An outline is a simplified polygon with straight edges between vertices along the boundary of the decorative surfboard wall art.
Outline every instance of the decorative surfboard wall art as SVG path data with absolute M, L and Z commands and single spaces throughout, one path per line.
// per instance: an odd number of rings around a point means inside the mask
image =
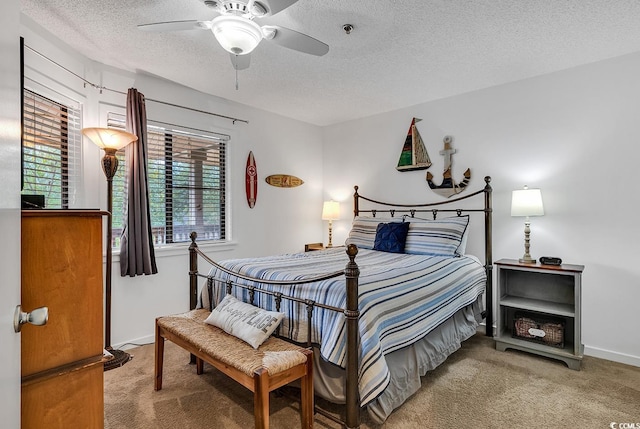
M 426 169 L 431 166 L 431 162 L 425 146 L 416 125 L 422 119 L 413 118 L 406 137 L 396 169 L 399 171 L 408 171 Z
M 291 188 L 299 186 L 305 182 L 303 180 L 295 176 L 283 174 L 274 174 L 276 175 L 271 175 L 265 178 L 266 183 L 275 187 L 287 188 Z
M 452 155 L 457 151 L 451 147 L 452 137 L 450 136 L 445 136 L 443 140 L 444 144 L 444 149 L 438 153 L 444 156 L 444 167 L 443 180 L 440 185 L 436 185 L 433 181 L 433 175 L 429 172 L 427 172 L 426 179 L 430 188 L 435 192 L 447 198 L 459 193 L 465 189 L 470 181 L 471 173 L 469 167 L 464 173 L 464 177 L 462 181 L 458 183 L 454 181 L 451 173 L 452 167 Z
M 246 191 L 247 201 L 250 208 L 252 208 L 255 206 L 257 199 L 257 187 L 258 183 L 257 176 L 257 169 L 255 159 L 253 154 L 250 150 L 247 160 L 246 165 L 245 182 L 246 180 Z

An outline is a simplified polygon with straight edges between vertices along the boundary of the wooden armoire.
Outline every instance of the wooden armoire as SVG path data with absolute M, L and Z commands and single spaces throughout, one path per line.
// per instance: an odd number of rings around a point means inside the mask
M 48 321 L 44 326 L 24 325 L 21 331 L 21 358 L 22 388 L 21 425 L 23 429 L 36 428 L 102 428 L 104 424 L 103 369 L 103 303 L 102 220 L 105 212 L 94 210 L 23 210 L 22 215 L 22 241 L 21 246 L 22 270 L 22 311 L 29 312 L 40 307 L 48 307 L 49 313 Z

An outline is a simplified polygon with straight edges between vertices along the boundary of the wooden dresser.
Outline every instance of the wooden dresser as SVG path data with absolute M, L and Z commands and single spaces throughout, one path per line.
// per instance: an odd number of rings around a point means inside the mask
M 103 296 L 102 219 L 105 212 L 93 210 L 33 210 L 22 212 L 22 241 L 21 246 L 22 270 L 22 308 L 26 313 L 45 305 L 49 310 L 48 323 L 42 326 L 24 325 L 21 332 L 21 359 L 22 389 L 21 428 L 102 428 L 104 423 L 103 372 Z

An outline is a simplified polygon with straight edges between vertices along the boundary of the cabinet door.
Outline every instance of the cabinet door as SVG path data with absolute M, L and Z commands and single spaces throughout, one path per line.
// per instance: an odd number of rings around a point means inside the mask
M 22 377 L 85 359 L 102 355 L 103 343 L 102 236 L 102 219 L 100 215 L 88 216 L 30 216 L 23 216 L 22 231 L 22 310 L 28 312 L 36 308 L 45 306 L 49 308 L 49 320 L 45 326 L 25 325 L 22 330 Z

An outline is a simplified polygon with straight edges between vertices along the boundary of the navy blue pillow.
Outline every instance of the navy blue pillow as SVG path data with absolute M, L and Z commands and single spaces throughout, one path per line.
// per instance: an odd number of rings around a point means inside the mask
M 382 223 L 378 224 L 373 249 L 375 250 L 394 253 L 404 253 L 405 244 L 410 222 L 394 222 L 392 223 Z

